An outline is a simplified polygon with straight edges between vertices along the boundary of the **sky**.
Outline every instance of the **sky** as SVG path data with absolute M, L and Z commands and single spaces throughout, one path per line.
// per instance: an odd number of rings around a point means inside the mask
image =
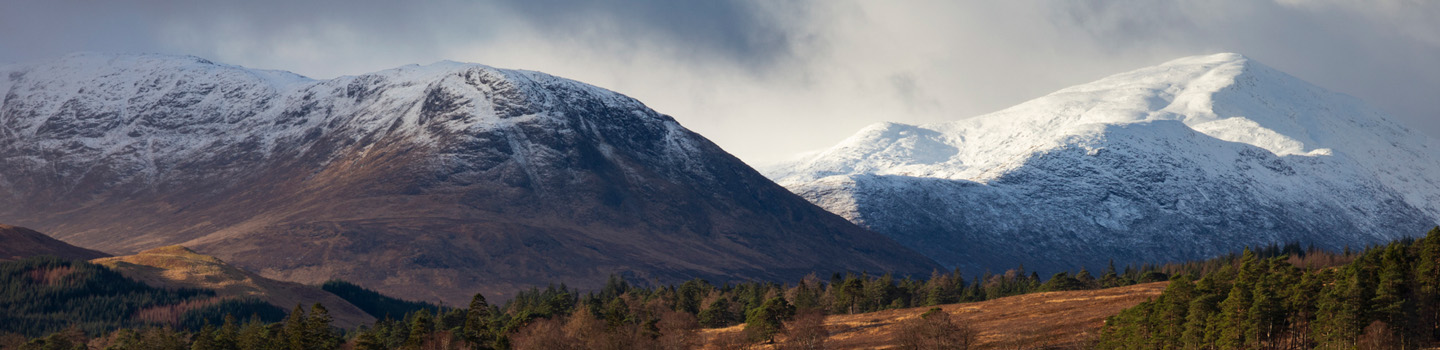
M 266 0 L 228 1 L 44 1 L 0 0 L 0 63 L 45 60 L 80 51 L 185 54 L 248 67 L 287 70 L 314 78 L 355 75 L 411 64 L 450 60 L 540 71 L 597 85 L 634 97 L 710 139 L 743 160 L 761 166 L 832 146 L 870 123 L 887 122 L 923 124 L 968 118 L 998 110 L 1069 86 L 1186 56 L 1232 51 L 1324 87 L 1359 97 L 1393 115 L 1396 121 L 1440 138 L 1440 20 L 1440 0 L 1285 0 L 1069 1 L 745 0 L 672 1 L 668 0 L 322 1 Z

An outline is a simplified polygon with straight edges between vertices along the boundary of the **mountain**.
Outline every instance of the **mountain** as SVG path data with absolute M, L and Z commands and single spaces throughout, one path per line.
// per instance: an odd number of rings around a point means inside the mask
M 151 286 L 173 289 L 186 288 L 212 290 L 216 292 L 215 298 L 234 299 L 254 298 L 288 311 L 296 305 L 303 305 L 307 310 L 313 303 L 322 303 L 333 318 L 336 326 L 350 328 L 373 323 L 376 319 L 345 300 L 318 287 L 268 279 L 229 265 L 218 259 L 200 254 L 181 246 L 168 246 L 143 251 L 134 255 L 96 259 L 91 262 L 119 272 L 126 277 L 139 281 Z
M 1052 271 L 1104 266 L 1112 258 L 1118 263 L 1205 258 L 1249 246 L 1293 242 L 1334 249 L 1384 242 L 1425 231 L 1440 219 L 1440 144 L 1389 120 L 1384 113 L 1352 97 L 1326 90 L 1234 53 L 1184 58 L 1064 89 L 998 112 L 951 122 L 919 126 L 890 123 L 874 124 L 818 155 L 777 167 L 769 175 L 803 197 L 862 226 L 881 232 L 947 265 L 973 270 L 1002 271 L 1023 262 L 1027 268 Z
M 0 261 L 7 261 L 16 260 L 28 257 L 49 255 L 67 259 L 86 260 L 110 256 L 104 253 L 74 246 L 50 237 L 42 233 L 26 228 L 0 224 Z
M 460 305 L 478 291 L 500 301 L 519 290 L 560 280 L 579 288 L 599 287 L 611 273 L 636 281 L 675 281 L 699 277 L 715 280 L 795 278 L 813 271 L 863 270 L 929 273 L 935 262 L 813 205 L 777 185 L 704 138 L 625 95 L 545 74 L 452 62 L 406 67 L 318 81 L 285 72 L 247 69 L 188 56 L 74 54 L 52 61 L 0 67 L 0 93 L 0 219 L 40 229 L 73 243 L 122 255 L 155 246 L 181 244 L 269 278 L 313 284 L 337 277 L 387 294 Z

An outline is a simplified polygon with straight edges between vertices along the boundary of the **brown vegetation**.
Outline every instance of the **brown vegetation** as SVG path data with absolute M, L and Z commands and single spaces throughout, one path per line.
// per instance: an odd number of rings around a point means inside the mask
M 828 334 L 823 347 L 832 349 L 871 348 L 900 348 L 903 335 L 922 336 L 925 327 L 935 328 L 945 324 L 974 331 L 974 348 L 998 349 L 1065 348 L 1082 348 L 1094 339 L 1105 318 L 1161 294 L 1169 282 L 1157 282 L 1123 287 L 1094 290 L 1035 293 L 980 302 L 944 305 L 930 319 L 928 323 L 920 316 L 930 311 L 930 307 L 900 309 L 849 315 L 832 315 L 824 318 L 824 328 Z M 792 348 L 789 336 L 782 336 L 773 344 L 741 344 L 744 325 L 703 331 L 709 349 L 778 348 Z
M 583 349 L 643 349 L 666 350 L 693 349 L 700 345 L 700 339 L 696 332 L 700 325 L 688 314 L 667 310 L 661 311 L 659 322 L 652 324 L 629 322 L 625 320 L 607 321 L 596 317 L 588 311 L 582 308 L 568 316 L 536 320 L 512 336 L 512 345 L 515 350 L 538 349 L 550 350 Z

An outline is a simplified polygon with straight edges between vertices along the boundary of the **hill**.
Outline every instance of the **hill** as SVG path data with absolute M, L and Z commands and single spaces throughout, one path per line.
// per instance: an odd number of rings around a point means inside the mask
M 320 303 L 326 307 L 334 319 L 334 325 L 347 328 L 373 323 L 376 319 L 345 300 L 318 287 L 274 280 L 257 275 L 229 265 L 216 258 L 200 254 L 181 246 L 169 246 L 140 252 L 134 255 L 96 259 L 92 262 L 119 272 L 126 277 L 143 282 L 147 285 L 171 289 L 190 289 L 213 290 L 217 298 L 242 299 L 249 298 L 258 299 L 287 311 L 298 304 L 308 308 L 311 304 Z
M 110 256 L 102 252 L 77 247 L 50 237 L 42 233 L 26 228 L 0 224 L 0 261 L 11 261 L 29 257 L 50 255 L 68 259 L 86 260 Z
M 52 255 L 0 262 L 0 333 L 17 333 L 33 337 L 67 329 L 75 329 L 94 335 L 122 328 L 162 325 L 195 329 L 207 322 L 215 323 L 226 313 L 234 314 L 242 320 L 258 316 L 260 321 L 275 322 L 284 316 L 284 311 L 271 305 L 249 299 L 219 299 L 214 291 L 189 288 L 161 288 L 134 280 L 105 267 L 80 260 L 66 260 Z
M 851 224 L 780 187 L 717 146 L 635 99 L 590 85 L 540 73 L 445 61 L 319 81 L 284 72 L 247 69 L 188 56 L 78 54 L 51 61 L 0 67 L 0 194 L 0 209 L 0 219 L 41 229 L 64 240 L 121 254 L 178 243 L 270 278 L 316 284 L 339 278 L 386 294 L 461 305 L 477 292 L 505 301 L 517 291 L 561 280 L 584 289 L 598 288 L 613 273 L 638 281 L 678 282 L 698 277 L 716 281 L 795 279 L 814 271 L 887 271 L 922 274 L 940 266 L 886 237 Z
M 1205 259 L 1244 247 L 1295 242 L 1334 251 L 1408 237 L 1440 222 L 1440 151 L 1440 142 L 1395 123 L 1378 110 L 1353 97 L 1331 92 L 1237 54 L 1220 54 L 1184 58 L 1075 86 L 990 114 L 950 122 L 918 126 L 888 123 L 871 126 L 817 156 L 780 168 L 771 174 L 777 181 L 815 203 L 946 264 L 972 273 L 1003 269 L 1019 262 L 1042 272 L 1115 263 L 1179 261 Z

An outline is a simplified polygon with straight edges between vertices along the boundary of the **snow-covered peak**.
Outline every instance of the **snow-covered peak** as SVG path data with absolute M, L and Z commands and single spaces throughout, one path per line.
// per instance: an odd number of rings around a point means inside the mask
M 0 149 L 23 149 L 27 152 L 54 149 L 73 164 L 123 163 L 127 173 L 161 180 L 178 165 L 231 156 L 239 152 L 256 160 L 286 159 L 302 153 L 325 162 L 359 149 L 362 153 L 379 144 L 441 149 L 433 163 L 437 167 L 464 168 L 474 161 L 451 159 L 467 157 L 480 144 L 493 145 L 526 167 L 547 167 L 541 160 L 576 151 L 554 144 L 534 145 L 537 139 L 552 142 L 592 143 L 603 152 L 621 150 L 668 163 L 660 168 L 699 173 L 692 159 L 698 139 L 669 117 L 656 112 L 630 97 L 594 86 L 533 71 L 499 69 L 479 64 L 444 61 L 426 65 L 411 65 L 360 75 L 318 81 L 288 72 L 250 69 L 189 56 L 81 53 L 54 60 L 0 67 L 0 93 L 6 97 L 0 108 Z
M 1246 246 L 1302 242 L 1332 249 L 1383 242 L 1417 234 L 1440 222 L 1440 143 L 1388 120 L 1384 113 L 1350 96 L 1331 92 L 1234 53 L 1184 58 L 1075 86 L 990 114 L 938 124 L 916 126 L 886 123 L 869 126 L 836 146 L 800 162 L 768 171 L 771 177 L 798 194 L 858 224 L 885 234 L 944 263 L 977 270 L 1010 268 L 1016 261 L 1053 270 L 1109 261 L 1151 261 L 1205 258 Z
M 1388 121 L 1377 111 L 1350 96 L 1330 92 L 1237 54 L 1226 53 L 1182 58 L 1067 88 L 991 114 L 938 124 L 913 126 L 885 123 L 873 125 L 819 155 L 770 172 L 783 183 L 801 182 L 835 174 L 856 173 L 890 174 L 987 181 L 1011 169 L 1031 155 L 1073 144 L 1075 140 L 1102 137 L 1103 126 L 1168 120 L 1179 121 L 1198 132 L 1223 140 L 1253 145 L 1279 155 L 1331 155 L 1337 148 L 1365 154 L 1377 151 L 1365 138 L 1386 139 L 1417 146 L 1430 141 L 1397 124 Z M 1355 131 L 1372 135 L 1354 136 Z

